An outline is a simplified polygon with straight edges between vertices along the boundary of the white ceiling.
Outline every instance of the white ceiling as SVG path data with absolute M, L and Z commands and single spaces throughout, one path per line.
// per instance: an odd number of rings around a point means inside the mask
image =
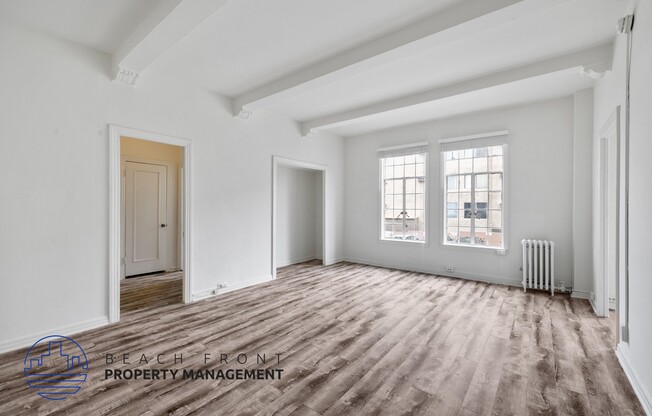
M 60 38 L 87 46 L 106 53 L 113 53 L 116 49 L 161 0 L 0 0 L 0 19 L 22 24 L 32 29 L 53 35 Z
M 350 124 L 326 129 L 331 133 L 346 137 L 361 135 L 367 133 L 425 121 L 439 119 L 486 110 L 538 102 L 571 95 L 576 91 L 592 87 L 592 81 L 577 70 L 569 70 L 475 91 L 440 100 L 390 112 L 377 114 L 362 119 Z
M 366 71 L 327 86 L 276 104 L 271 109 L 302 121 L 353 108 L 378 102 L 476 77 L 485 74 L 533 62 L 607 41 L 615 36 L 615 23 L 622 8 L 616 0 L 576 0 L 567 2 L 543 12 L 524 17 L 471 35 L 422 53 Z
M 176 11 L 167 16 L 166 27 L 185 27 L 180 39 L 146 68 L 177 77 L 229 97 L 241 97 L 252 91 L 264 91 L 274 81 L 287 79 L 308 67 L 331 68 L 344 53 L 360 45 L 418 23 L 421 19 L 461 5 L 480 10 L 486 5 L 512 4 L 516 0 L 412 0 L 390 1 L 368 0 L 229 0 L 223 5 L 217 0 L 202 0 L 207 3 L 221 4 L 213 13 L 186 34 L 189 8 L 199 7 L 183 0 L 187 9 L 157 8 Z M 523 0 L 489 24 L 472 31 L 462 30 L 440 42 L 419 44 L 429 46 L 375 61 L 374 65 L 362 65 L 264 102 L 262 108 L 285 115 L 299 122 L 310 121 L 421 92 L 537 62 L 555 56 L 576 52 L 610 40 L 615 36 L 615 23 L 625 12 L 629 0 Z M 162 0 L 1 0 L 0 20 L 10 21 L 111 54 L 115 53 L 146 16 L 159 16 L 151 12 Z M 317 128 L 345 136 L 349 136 L 411 123 L 492 108 L 561 97 L 591 86 L 592 82 L 574 70 L 555 72 L 421 104 Z M 158 32 L 159 39 L 170 39 Z
M 317 1 L 295 0 L 231 0 L 154 63 L 153 69 L 188 80 L 227 96 L 238 95 L 295 70 L 309 65 L 410 23 L 426 14 L 433 13 L 462 0 L 411 0 L 389 1 L 367 0 L 325 0 Z

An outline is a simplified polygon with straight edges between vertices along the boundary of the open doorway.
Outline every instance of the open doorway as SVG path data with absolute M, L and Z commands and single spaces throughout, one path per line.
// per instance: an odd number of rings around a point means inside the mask
M 325 235 L 324 231 L 326 167 L 322 165 L 274 157 L 273 168 L 273 210 L 272 255 L 272 275 L 276 278 L 276 272 L 278 268 L 309 261 L 317 261 L 323 264 L 325 257 Z
M 189 228 L 190 141 L 122 127 L 110 126 L 110 191 L 109 314 L 111 323 L 119 321 L 120 313 L 190 301 L 190 271 Z
M 614 337 L 613 342 L 614 347 L 618 344 L 619 338 L 619 229 L 620 208 L 619 185 L 619 106 L 614 112 L 600 132 L 600 173 L 599 201 L 600 207 L 599 229 L 600 233 L 600 267 L 601 283 L 598 289 L 597 298 L 601 316 L 608 318 L 608 324 Z
M 124 312 L 178 303 L 182 303 L 183 271 L 181 265 L 182 232 L 180 219 L 181 201 L 181 174 L 183 167 L 183 147 L 120 136 L 121 167 L 121 258 L 120 309 Z

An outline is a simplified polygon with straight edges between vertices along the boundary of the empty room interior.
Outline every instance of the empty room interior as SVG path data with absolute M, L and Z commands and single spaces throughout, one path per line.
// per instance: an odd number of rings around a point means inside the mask
M 0 375 L 0 415 L 460 415 L 652 415 L 652 257 L 650 252 L 652 151 L 652 5 L 649 0 L 0 0 Z

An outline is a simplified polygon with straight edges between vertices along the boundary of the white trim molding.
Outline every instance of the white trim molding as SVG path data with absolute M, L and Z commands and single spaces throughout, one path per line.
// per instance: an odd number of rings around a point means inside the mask
M 234 291 L 235 291 L 263 283 L 266 283 L 273 280 L 273 275 L 268 275 L 257 278 L 239 282 L 235 284 L 222 288 L 211 288 L 198 291 L 192 294 L 192 301 L 195 301 L 209 298 Z
M 124 68 L 118 66 L 113 69 L 112 74 L 112 80 L 129 86 L 135 87 L 138 78 L 140 74 L 135 71 L 128 70 Z
M 493 276 L 466 272 L 457 272 L 453 273 L 443 270 L 439 271 L 424 267 L 407 266 L 403 264 L 389 263 L 357 258 L 347 258 L 342 261 L 359 264 L 392 269 L 413 272 L 428 274 L 435 276 L 449 277 L 467 280 L 483 282 L 493 284 L 505 285 L 520 288 L 522 291 L 522 279 L 504 278 L 497 278 Z
M 585 291 L 584 291 L 573 289 L 573 290 L 571 294 L 571 298 L 584 299 L 589 300 L 593 300 L 595 297 L 593 292 Z
M 184 148 L 183 169 L 183 193 L 181 197 L 183 202 L 183 211 L 179 213 L 183 226 L 182 230 L 183 240 L 183 262 L 181 266 L 184 272 L 183 285 L 183 303 L 190 303 L 192 299 L 192 258 L 191 251 L 192 209 L 191 205 L 192 199 L 192 146 L 190 140 L 114 125 L 109 125 L 109 276 L 109 297 L 108 302 L 109 308 L 108 315 L 110 323 L 118 322 L 120 318 L 120 281 L 121 267 L 120 210 L 120 165 L 121 161 L 120 148 L 120 140 L 122 136 L 177 146 Z
M 629 360 L 627 352 L 625 350 L 624 345 L 621 341 L 616 348 L 616 354 L 621 366 L 644 410 L 648 416 L 652 416 L 652 397 L 648 391 L 644 387 Z
M 8 352 L 19 349 L 28 347 L 32 345 L 41 338 L 50 335 L 72 336 L 79 333 L 101 327 L 109 324 L 109 320 L 106 316 L 57 328 L 45 331 L 41 331 L 28 335 L 12 339 L 0 341 L 0 353 Z

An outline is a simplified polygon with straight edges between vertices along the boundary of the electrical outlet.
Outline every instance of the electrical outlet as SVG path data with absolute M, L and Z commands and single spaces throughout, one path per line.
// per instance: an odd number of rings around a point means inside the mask
M 456 269 L 452 266 L 446 266 L 445 269 L 446 272 L 454 272 L 455 270 Z
M 218 289 L 222 289 L 227 287 L 227 284 L 225 283 L 218 283 L 217 288 Z

